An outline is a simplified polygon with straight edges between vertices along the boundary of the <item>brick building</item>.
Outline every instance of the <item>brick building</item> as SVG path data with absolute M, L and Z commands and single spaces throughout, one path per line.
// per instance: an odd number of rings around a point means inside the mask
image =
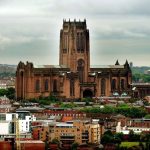
M 132 87 L 133 97 L 138 98 L 139 97 L 140 98 L 144 98 L 145 96 L 149 96 L 150 94 L 150 83 L 132 83 Z
M 87 119 L 88 120 L 81 119 L 83 120 L 78 119 L 76 120 L 75 120 L 64 122 L 52 122 L 46 125 L 44 125 L 34 126 L 32 129 L 32 136 L 34 140 L 40 140 L 44 141 L 51 142 L 54 140 L 52 139 L 57 139 L 60 143 L 63 148 L 67 146 L 68 147 L 69 145 L 69 147 L 75 142 L 76 142 L 80 145 L 81 144 L 91 143 L 95 143 L 99 144 L 101 136 L 101 135 L 103 132 L 103 128 L 97 122 L 93 122 Z
M 120 96 L 123 92 L 129 94 L 131 89 L 131 70 L 127 60 L 124 65 L 120 65 L 118 61 L 116 61 L 115 65 L 99 66 L 90 66 L 90 41 L 89 30 L 87 29 L 86 20 L 82 21 L 68 21 L 64 20 L 62 29 L 60 31 L 60 42 L 59 61 L 59 65 L 54 66 L 54 65 L 35 66 L 31 63 L 27 62 L 25 65 L 23 62 L 19 62 L 16 73 L 16 95 L 17 99 L 25 99 L 36 98 L 40 96 L 48 96 L 51 94 L 61 97 L 72 99 L 75 98 L 89 97 L 110 96 L 114 95 L 117 92 Z

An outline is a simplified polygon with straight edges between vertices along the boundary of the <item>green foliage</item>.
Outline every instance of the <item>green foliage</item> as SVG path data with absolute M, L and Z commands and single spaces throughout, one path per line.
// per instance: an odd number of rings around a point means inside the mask
M 114 137 L 113 139 L 113 143 L 120 145 L 122 140 L 118 137 Z
M 6 89 L 0 89 L 0 96 L 2 96 L 6 95 L 9 99 L 14 99 L 15 97 L 15 89 L 13 88 L 10 88 Z
M 54 138 L 51 142 L 51 144 L 55 144 L 59 145 L 60 143 L 58 139 Z
M 1 72 L 0 74 L 0 78 L 9 77 L 15 77 L 15 72 Z
M 145 71 L 150 69 L 150 67 L 146 67 L 142 66 L 144 67 L 133 67 L 132 70 L 132 78 L 133 82 L 139 82 L 137 81 L 142 80 L 144 82 L 150 82 L 150 75 L 144 74 Z
M 150 142 L 150 134 L 148 133 L 141 133 L 140 136 L 140 141 L 145 142 Z
M 150 82 L 150 75 L 144 74 L 133 74 L 132 76 L 132 80 L 135 82 L 137 82 L 141 80 L 144 82 Z
M 5 89 L 0 89 L 0 96 L 8 95 L 7 94 L 7 90 Z
M 105 134 L 104 134 L 101 139 L 101 144 L 105 144 L 104 145 L 108 143 L 113 143 L 113 137 L 109 135 Z
M 135 74 L 145 74 L 143 73 L 147 70 L 150 70 L 150 67 L 144 66 L 140 67 L 132 67 L 132 73 Z
M 62 108 L 72 108 L 77 107 L 77 105 L 73 103 L 71 103 L 65 104 L 63 103 L 59 106 Z
M 130 98 L 129 101 L 130 103 L 134 103 L 138 100 L 140 99 L 134 98 Z
M 129 141 L 131 142 L 135 141 L 133 142 L 140 141 L 140 135 L 139 134 L 135 134 L 133 130 L 130 130 L 129 135 Z
M 51 95 L 47 97 L 43 97 L 41 96 L 40 95 L 39 100 L 45 100 L 49 101 L 53 103 L 54 101 L 54 103 L 58 101 L 58 98 L 52 95 Z
M 109 130 L 108 130 L 104 132 L 104 136 L 105 135 L 113 136 L 113 133 Z
M 150 141 L 148 141 L 147 143 L 146 141 L 145 148 L 146 150 L 150 150 Z
M 150 119 L 150 114 L 147 114 L 147 116 L 146 114 L 144 118 L 146 119 Z
M 119 104 L 118 107 L 123 108 L 129 108 L 129 105 L 125 103 L 123 104 Z
M 116 107 L 115 111 L 118 115 L 118 113 L 127 116 L 125 117 L 138 118 L 143 117 L 147 114 L 146 110 L 142 108 L 130 107 Z
M 115 136 L 114 134 L 115 138 L 119 138 L 119 139 L 123 140 L 124 133 L 123 135 L 122 131 L 121 133 L 116 133 Z
M 121 114 L 127 117 L 138 118 L 143 117 L 147 114 L 146 110 L 142 108 L 132 107 L 131 107 L 127 105 L 120 105 L 122 106 L 114 107 L 108 106 L 104 106 L 104 108 L 95 107 L 93 108 L 83 108 L 81 111 L 88 113 L 96 113 L 111 114 Z
M 143 150 L 144 150 L 144 144 L 141 142 L 139 142 L 139 147 Z
M 144 117 L 147 113 L 145 109 L 141 108 L 131 107 L 129 113 L 129 117 L 135 118 L 139 118 Z
M 109 143 L 113 143 L 119 145 L 121 142 L 122 141 L 120 137 L 115 134 L 115 135 L 109 130 L 107 131 L 103 134 L 103 135 L 101 139 L 101 143 L 105 145 L 105 144 Z
M 35 99 L 35 98 L 28 100 L 31 102 L 35 103 L 39 103 L 41 105 L 51 105 L 49 104 L 58 102 L 58 98 L 54 97 L 56 96 L 51 96 L 51 95 L 47 97 L 44 97 L 40 96 L 39 99 Z
M 76 142 L 74 142 L 71 146 L 71 150 L 77 150 L 77 147 L 80 145 Z
M 139 144 L 139 142 L 121 142 L 120 148 L 121 147 L 125 147 L 129 148 L 134 146 L 138 146 Z
M 109 106 L 105 106 L 105 107 L 100 109 L 101 111 L 101 113 L 107 114 L 111 114 L 115 113 L 115 107 Z
M 8 88 L 7 91 L 7 95 L 6 96 L 10 99 L 14 99 L 15 97 L 15 89 L 13 88 Z

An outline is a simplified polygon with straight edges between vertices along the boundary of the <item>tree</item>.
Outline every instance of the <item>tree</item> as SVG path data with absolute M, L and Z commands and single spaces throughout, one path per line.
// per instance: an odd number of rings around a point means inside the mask
M 65 108 L 72 108 L 77 107 L 77 105 L 73 103 L 66 104 L 62 103 L 60 106 L 60 107 Z
M 119 146 L 120 145 L 122 140 L 118 137 L 114 137 L 113 142 L 114 143 L 118 145 Z
M 7 94 L 7 93 L 6 89 L 0 89 L 0 96 L 3 96 Z
M 73 150 L 77 150 L 77 147 L 80 145 L 76 142 L 75 142 L 71 145 L 71 149 Z
M 104 134 L 101 139 L 101 144 L 105 144 L 104 145 L 108 143 L 113 143 L 114 137 L 113 133 L 109 130 L 105 131 L 107 132 L 104 132 Z
M 150 141 L 149 141 L 145 143 L 145 149 L 148 150 L 150 149 Z
M 133 130 L 130 130 L 129 135 L 129 141 L 140 141 L 140 135 L 139 134 L 135 134 Z
M 60 143 L 58 139 L 54 138 L 51 142 L 52 144 L 56 144 L 59 145 Z
M 113 137 L 109 135 L 106 134 L 102 136 L 101 140 L 101 144 L 105 144 L 104 145 L 108 143 L 113 143 Z
M 121 138 L 119 139 L 123 140 L 124 135 L 121 131 L 121 133 L 117 133 L 114 135 L 116 139 L 117 138 Z
M 113 133 L 109 130 L 108 130 L 104 132 L 104 135 L 108 135 L 113 137 Z
M 131 129 L 129 132 L 129 141 L 133 141 L 134 133 L 133 129 L 132 131 Z
M 15 97 L 15 89 L 13 88 L 10 88 L 6 89 L 0 89 L 0 96 L 2 96 L 6 95 L 6 97 L 8 97 L 10 99 L 14 99 Z
M 15 99 L 15 88 L 10 87 L 10 88 L 7 89 L 7 95 L 6 96 L 10 99 Z
M 150 119 L 150 114 L 147 114 L 147 116 L 146 114 L 144 118 L 146 119 Z
M 105 106 L 105 107 L 101 109 L 101 113 L 108 114 L 113 114 L 115 109 L 114 107 L 110 106 Z
M 144 144 L 141 142 L 139 142 L 139 146 L 141 150 L 144 150 Z

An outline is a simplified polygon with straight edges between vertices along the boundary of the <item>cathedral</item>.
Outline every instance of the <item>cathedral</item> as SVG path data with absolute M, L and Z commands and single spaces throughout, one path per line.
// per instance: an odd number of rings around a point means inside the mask
M 59 61 L 59 65 L 51 65 L 35 66 L 30 62 L 25 63 L 19 62 L 16 73 L 16 99 L 26 99 L 37 98 L 41 96 L 46 97 L 50 95 L 54 95 L 58 97 L 66 98 L 70 99 L 79 98 L 90 97 L 113 96 L 129 95 L 131 90 L 131 83 L 132 75 L 130 67 L 127 60 L 124 65 L 119 65 L 118 59 L 114 65 L 105 65 L 107 66 L 100 65 L 94 66 L 90 65 L 90 39 L 89 30 L 87 29 L 86 20 L 82 21 L 69 21 L 63 20 L 63 25 L 60 31 L 60 38 Z

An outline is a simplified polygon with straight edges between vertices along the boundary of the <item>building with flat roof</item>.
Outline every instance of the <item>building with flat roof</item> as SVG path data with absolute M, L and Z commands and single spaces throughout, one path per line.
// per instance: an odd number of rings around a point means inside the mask
M 47 122 L 47 124 L 41 124 L 33 126 L 32 131 L 32 133 L 33 139 L 38 140 L 53 142 L 53 139 L 57 139 L 60 142 L 61 146 L 61 147 L 70 146 L 75 142 L 77 142 L 79 145 L 88 143 L 99 144 L 103 128 L 102 128 L 98 122 L 94 120 L 93 122 L 89 119 L 77 119 L 73 120 L 64 122 Z

